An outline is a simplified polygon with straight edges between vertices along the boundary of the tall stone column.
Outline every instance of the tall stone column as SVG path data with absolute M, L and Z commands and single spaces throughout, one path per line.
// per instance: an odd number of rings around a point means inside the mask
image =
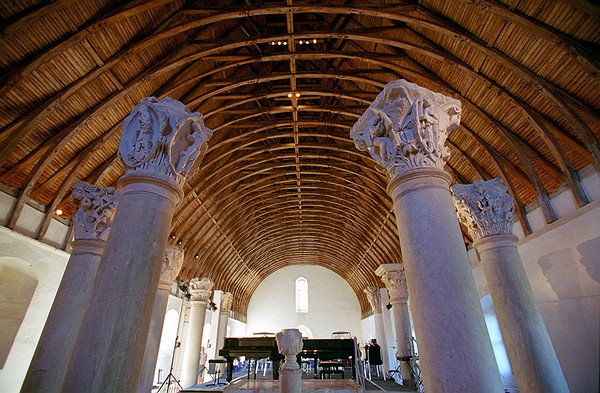
M 223 348 L 224 343 L 227 331 L 228 322 L 233 300 L 233 295 L 227 291 L 222 294 L 219 315 L 219 321 L 217 337 L 216 348 L 216 357 L 219 357 L 219 350 Z
M 138 387 L 138 393 L 146 393 L 151 391 L 153 383 L 154 375 L 164 323 L 169 294 L 172 287 L 173 283 L 180 271 L 184 260 L 184 252 L 174 245 L 168 245 L 165 250 L 164 260 L 161 269 L 160 279 L 157 293 L 153 308 L 151 322 L 146 345 Z
M 429 392 L 503 392 L 502 385 L 469 263 L 449 188 L 451 177 L 443 170 L 450 151 L 444 144 L 449 132 L 458 127 L 461 110 L 460 102 L 399 79 L 388 84 L 354 126 L 350 133 L 358 150 L 368 151 L 371 156 L 388 175 L 388 192 L 393 200 L 417 338 L 425 388 Z
M 385 333 L 381 300 L 379 289 L 374 286 L 368 286 L 364 291 L 371 306 L 374 317 L 375 329 L 377 343 L 381 348 L 381 355 L 383 363 L 383 370 L 384 374 L 383 376 L 385 379 L 385 374 L 389 369 L 389 358 L 387 346 L 387 341 Z
M 33 358 L 21 389 L 22 393 L 45 392 L 59 392 L 83 317 L 90 300 L 93 280 L 96 274 L 105 245 L 118 199 L 119 193 L 112 188 L 100 188 L 84 182 L 76 181 L 72 195 L 73 201 L 78 208 L 73 218 L 74 240 L 72 244 L 72 252 Z
M 285 358 L 285 360 L 281 367 L 279 381 L 279 393 L 301 393 L 301 383 L 302 371 L 297 361 L 297 355 L 303 348 L 302 333 L 297 329 L 283 329 L 282 331 L 276 334 L 276 339 L 278 350 Z
M 474 245 L 482 263 L 494 305 L 499 324 L 520 392 L 532 393 L 563 393 L 569 390 L 538 307 L 517 247 L 517 237 L 512 234 L 512 227 L 514 216 L 514 203 L 506 187 L 499 178 L 485 182 L 480 179 L 469 185 L 456 185 L 452 187 L 457 212 L 460 220 L 467 228 L 474 241 Z
M 189 112 L 183 104 L 169 98 L 160 101 L 152 97 L 143 99 L 124 121 L 119 153 L 125 167 L 125 174 L 119 181 L 122 192 L 109 237 L 94 284 L 92 299 L 84 317 L 63 390 L 70 392 L 135 392 L 142 368 L 142 361 L 166 245 L 175 208 L 183 196 L 182 188 L 187 176 L 197 168 L 207 147 L 207 141 L 213 132 L 204 127 L 201 114 Z
M 195 278 L 190 281 L 188 291 L 190 298 L 190 308 L 189 323 L 183 357 L 181 384 L 185 389 L 196 384 L 199 370 L 199 359 L 206 312 L 206 308 L 212 292 L 213 282 L 208 278 Z
M 411 348 L 411 342 L 412 332 L 411 328 L 408 304 L 408 291 L 403 264 L 383 264 L 376 270 L 376 274 L 381 276 L 390 296 L 391 312 L 394 323 L 397 352 L 397 357 L 405 360 L 401 360 L 400 365 L 401 376 L 403 381 L 404 386 L 414 387 L 414 382 L 409 363 L 410 359 L 413 355 Z

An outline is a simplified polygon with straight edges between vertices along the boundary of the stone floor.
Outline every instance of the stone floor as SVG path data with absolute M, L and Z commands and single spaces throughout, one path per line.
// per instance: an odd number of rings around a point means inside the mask
M 256 381 L 252 378 L 248 380 L 247 372 L 244 370 L 234 374 L 231 385 L 215 384 L 212 380 L 199 385 L 195 385 L 186 389 L 180 390 L 181 393 L 204 392 L 242 393 L 269 393 L 278 392 L 278 383 L 272 380 L 272 373 L 268 369 L 265 375 L 260 371 L 256 377 Z M 347 378 L 342 380 L 339 376 L 335 378 L 323 380 L 317 380 L 313 379 L 311 374 L 305 374 L 303 378 L 303 385 L 302 389 L 303 393 L 315 392 L 322 393 L 336 392 L 337 393 L 347 393 L 362 392 L 359 386 L 355 384 L 352 380 Z M 371 380 L 365 379 L 365 392 L 371 392 L 373 391 L 395 393 L 404 392 L 415 392 L 398 384 L 393 380 L 389 379 L 383 380 L 383 378 L 372 375 Z M 152 391 L 158 393 L 166 393 L 166 388 L 160 392 Z M 226 380 L 222 377 L 218 382 L 223 382 Z M 346 375 L 351 375 L 351 370 L 347 371 Z M 177 390 L 172 390 L 172 392 L 177 392 Z

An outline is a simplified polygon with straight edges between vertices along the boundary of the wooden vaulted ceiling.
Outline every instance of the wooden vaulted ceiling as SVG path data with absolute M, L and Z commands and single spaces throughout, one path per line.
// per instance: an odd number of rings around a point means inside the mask
M 47 214 L 36 236 L 43 240 L 57 208 L 63 210 L 66 223 L 74 211 L 69 196 L 75 179 L 112 187 L 124 171 L 116 155 L 122 121 L 143 96 L 174 97 L 205 116 L 205 124 L 215 132 L 199 172 L 189 178 L 172 226 L 171 244 L 181 242 L 186 256 L 180 279 L 209 276 L 217 288 L 234 293 L 234 312 L 243 320 L 250 295 L 268 274 L 292 264 L 317 264 L 330 269 L 346 279 L 359 297 L 364 314 L 369 308 L 363 289 L 371 284 L 383 286 L 374 271 L 382 263 L 401 263 L 401 251 L 385 177 L 366 154 L 355 149 L 348 131 L 387 82 L 402 78 L 461 100 L 463 107 L 461 127 L 448 137 L 451 156 L 445 168 L 459 184 L 501 176 L 516 199 L 521 222 L 527 204 L 541 205 L 547 223 L 557 218 L 549 203 L 549 195 L 564 186 L 570 190 L 578 207 L 589 203 L 577 172 L 585 167 L 600 168 L 599 74 L 600 8 L 584 0 L 451 0 L 387 1 L 223 0 L 219 1 L 125 0 L 16 0 L 0 2 L 2 33 L 0 40 L 0 182 L 19 199 L 6 226 L 14 228 L 25 203 L 41 206 Z

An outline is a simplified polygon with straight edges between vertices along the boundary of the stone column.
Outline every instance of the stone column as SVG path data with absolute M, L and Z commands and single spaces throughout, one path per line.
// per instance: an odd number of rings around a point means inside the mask
M 474 241 L 474 245 L 482 263 L 507 351 L 512 365 L 519 390 L 528 393 L 563 393 L 569 390 L 543 320 L 540 313 L 517 247 L 517 237 L 512 234 L 512 227 L 514 216 L 514 203 L 506 187 L 500 179 L 494 179 L 486 182 L 479 180 L 470 185 L 456 185 L 452 187 L 457 212 L 460 220 L 467 228 Z
M 358 150 L 366 150 L 388 176 L 388 192 L 393 200 L 414 321 L 425 388 L 429 392 L 503 392 L 502 385 L 469 263 L 449 188 L 451 177 L 443 170 L 450 151 L 444 144 L 449 132 L 459 127 L 461 102 L 399 79 L 388 84 L 354 126 L 350 133 Z
M 206 312 L 206 308 L 212 292 L 213 282 L 208 278 L 195 278 L 190 281 L 188 291 L 190 298 L 190 310 L 188 331 L 184 349 L 181 380 L 181 384 L 185 389 L 197 383 L 197 377 L 199 370 L 199 359 Z
M 162 265 L 160 279 L 157 293 L 152 313 L 152 318 L 148 335 L 142 366 L 142 371 L 140 375 L 140 380 L 138 384 L 138 393 L 146 393 L 151 391 L 153 384 L 155 370 L 164 323 L 169 294 L 172 287 L 173 283 L 180 271 L 183 263 L 184 257 L 183 251 L 176 246 L 172 245 L 168 245 L 165 250 L 164 261 Z
M 387 344 L 387 339 L 385 333 L 381 300 L 379 289 L 374 286 L 368 286 L 364 291 L 371 306 L 374 317 L 375 329 L 377 342 L 381 349 L 381 356 L 383 363 L 383 377 L 385 380 L 385 374 L 389 369 L 389 358 Z
M 394 323 L 397 352 L 396 354 L 398 358 L 405 359 L 400 361 L 400 370 L 404 386 L 414 387 L 414 381 L 412 375 L 410 366 L 408 362 L 412 360 L 411 340 L 412 334 L 408 304 L 408 291 L 403 264 L 383 264 L 376 270 L 376 274 L 381 276 L 390 296 L 391 312 Z
M 222 294 L 219 315 L 219 321 L 217 337 L 216 346 L 216 352 L 215 356 L 219 359 L 219 350 L 223 348 L 224 343 L 227 331 L 228 322 L 233 300 L 233 295 L 227 291 Z
M 279 353 L 285 356 L 285 360 L 280 369 L 279 386 L 279 393 L 301 393 L 301 382 L 302 372 L 297 361 L 297 354 L 301 351 L 303 346 L 302 337 L 302 333 L 297 329 L 284 329 L 275 335 Z
M 201 114 L 189 112 L 183 104 L 169 98 L 159 101 L 152 97 L 143 99 L 124 121 L 119 153 L 125 167 L 125 174 L 119 181 L 122 193 L 102 260 L 94 284 L 92 299 L 84 317 L 63 390 L 71 392 L 135 392 L 140 377 L 143 356 L 167 241 L 175 208 L 183 196 L 182 188 L 187 176 L 197 168 L 207 148 L 207 141 L 213 132 L 204 127 Z
M 59 392 L 77 336 L 85 310 L 89 304 L 93 280 L 97 271 L 106 242 L 119 194 L 112 188 L 100 188 L 84 182 L 76 181 L 72 195 L 73 201 L 78 208 L 73 218 L 73 228 L 74 238 L 71 255 L 30 366 L 21 389 L 23 393 L 44 392 Z

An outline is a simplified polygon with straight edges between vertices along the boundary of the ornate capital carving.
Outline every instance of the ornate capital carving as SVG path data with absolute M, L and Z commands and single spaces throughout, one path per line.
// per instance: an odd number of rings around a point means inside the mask
M 233 297 L 232 293 L 226 292 L 222 293 L 220 309 L 221 307 L 221 312 L 228 312 L 232 310 Z
M 302 334 L 299 329 L 284 329 L 275 335 L 279 353 L 284 354 L 285 360 L 281 367 L 283 370 L 295 370 L 300 368 L 296 359 L 296 355 L 301 351 L 303 347 Z
M 119 154 L 126 166 L 126 174 L 135 173 L 173 181 L 180 185 L 184 183 L 187 176 L 193 174 L 199 166 L 208 148 L 208 142 L 213 132 L 204 125 L 202 115 L 198 113 L 192 113 L 180 102 L 170 98 L 158 100 L 154 97 L 149 97 L 141 100 L 123 122 L 123 130 L 119 150 Z
M 409 298 L 406 278 L 403 266 L 399 264 L 392 269 L 385 269 L 380 275 L 388 291 L 390 296 L 390 300 L 405 299 Z M 380 272 L 375 272 L 378 274 Z
M 459 126 L 460 120 L 461 104 L 458 100 L 436 93 L 404 80 L 397 80 L 387 84 L 371 105 L 352 128 L 350 134 L 358 150 L 368 152 L 377 163 L 380 170 L 386 170 L 390 179 L 417 168 L 443 168 L 449 156 L 449 150 L 444 144 L 448 134 Z
M 167 245 L 165 251 L 165 255 L 161 269 L 160 282 L 170 286 L 173 281 L 175 280 L 181 269 L 184 259 L 184 255 L 183 251 L 179 249 L 179 247 L 172 245 Z
M 212 293 L 213 283 L 209 278 L 194 278 L 190 280 L 188 288 L 188 292 L 190 296 L 190 301 L 195 301 L 208 302 Z
M 496 178 L 488 181 L 477 180 L 472 184 L 463 185 L 461 184 L 452 186 L 451 189 L 459 221 L 465 225 L 474 240 L 493 235 L 508 235 L 512 234 L 512 226 L 514 218 L 514 205 L 513 200 L 509 193 L 507 188 L 500 179 Z
M 369 302 L 371 306 L 373 314 L 374 313 L 380 313 L 382 312 L 381 303 L 381 298 L 379 290 L 374 286 L 368 286 L 367 288 L 363 290 L 366 294 Z
M 75 182 L 72 196 L 74 205 L 78 208 L 74 216 L 74 236 L 75 240 L 91 239 L 96 240 L 106 240 L 108 235 L 113 216 L 119 199 L 120 193 L 111 187 L 105 188 L 100 188 L 88 183 L 81 181 Z

